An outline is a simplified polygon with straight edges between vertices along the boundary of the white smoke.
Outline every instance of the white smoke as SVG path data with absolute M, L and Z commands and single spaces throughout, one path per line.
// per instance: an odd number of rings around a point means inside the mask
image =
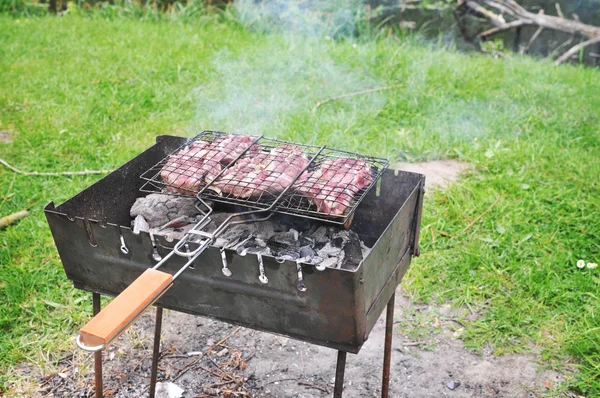
M 304 142 L 311 143 L 318 139 L 319 131 L 323 124 L 334 127 L 341 132 L 350 128 L 357 118 L 379 112 L 385 104 L 385 96 L 378 92 L 336 100 L 334 104 L 312 111 L 319 101 L 349 93 L 375 88 L 382 84 L 363 70 L 354 69 L 330 56 L 331 40 L 336 37 L 352 42 L 363 4 L 354 0 L 323 2 L 299 1 L 284 2 L 275 0 L 256 3 L 250 0 L 238 0 L 234 6 L 239 22 L 251 30 L 257 31 L 257 43 L 247 48 L 218 50 L 212 57 L 210 67 L 212 71 L 209 83 L 197 89 L 198 105 L 196 127 L 281 137 L 292 134 L 289 129 L 297 129 L 299 124 L 295 119 L 301 118 L 305 129 Z

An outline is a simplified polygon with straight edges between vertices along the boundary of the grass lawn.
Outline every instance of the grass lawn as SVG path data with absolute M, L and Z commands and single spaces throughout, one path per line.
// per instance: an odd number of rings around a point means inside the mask
M 555 68 L 550 64 L 516 56 L 498 60 L 478 55 L 465 55 L 411 38 L 384 38 L 331 41 L 307 36 L 256 33 L 233 22 L 209 18 L 191 23 L 144 21 L 68 15 L 35 19 L 0 17 L 0 128 L 13 142 L 0 142 L 0 157 L 22 170 L 52 171 L 115 168 L 153 143 L 156 134 L 190 135 L 200 128 L 259 131 L 272 136 L 405 160 L 447 157 L 474 163 L 476 170 L 447 191 L 433 193 L 426 202 L 422 227 L 422 253 L 405 279 L 405 287 L 413 299 L 464 306 L 481 315 L 474 321 L 465 321 L 463 337 L 470 348 L 492 347 L 496 353 L 529 351 L 540 352 L 545 364 L 569 373 L 567 386 L 589 397 L 600 396 L 600 269 L 578 269 L 577 259 L 600 263 L 600 71 L 568 66 Z M 11 372 L 21 360 L 43 364 L 74 343 L 71 337 L 89 316 L 91 297 L 73 289 L 63 272 L 41 208 L 50 200 L 60 203 L 96 180 L 97 176 L 59 177 L 25 177 L 0 167 L 0 216 L 32 206 L 30 216 L 0 232 L 0 389 L 15 379 Z M 379 86 L 395 86 L 388 90 L 334 101 L 313 110 L 318 101 L 341 94 Z M 484 213 L 469 229 L 465 228 Z

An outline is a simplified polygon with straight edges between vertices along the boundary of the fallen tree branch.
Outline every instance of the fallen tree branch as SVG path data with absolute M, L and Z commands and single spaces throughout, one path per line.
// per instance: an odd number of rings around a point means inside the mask
M 574 46 L 558 58 L 556 60 L 553 65 L 559 65 L 564 62 L 568 60 L 569 58 L 587 46 L 592 45 L 598 43 L 600 43 L 600 36 L 594 38 L 592 38 L 579 44 Z
M 538 27 L 538 28 L 534 34 L 532 36 L 528 42 L 526 46 L 522 51 L 523 51 L 523 53 L 527 52 L 530 48 L 535 40 L 537 39 L 544 29 L 543 27 Z
M 544 29 L 548 29 L 563 32 L 576 37 L 583 37 L 589 39 L 573 48 L 556 60 L 556 64 L 562 63 L 576 52 L 589 45 L 600 42 L 600 26 L 589 25 L 573 19 L 567 19 L 562 16 L 547 15 L 542 12 L 536 13 L 529 12 L 514 0 L 459 0 L 455 9 L 454 14 L 463 35 L 467 41 L 471 42 L 474 37 L 484 40 L 491 36 L 514 28 L 518 29 L 524 26 L 538 26 L 537 30 L 527 45 L 524 51 L 528 50 Z M 482 17 L 495 27 L 472 36 L 466 31 L 464 22 L 458 20 L 469 14 Z M 504 17 L 511 17 L 511 21 L 507 22 Z M 557 6 L 557 13 L 562 14 L 561 10 Z
M 366 94 L 374 92 L 388 90 L 396 88 L 402 87 L 402 85 L 391 85 L 393 86 L 388 86 L 376 88 L 355 92 L 345 94 L 329 98 L 322 101 L 317 102 L 313 109 L 313 113 L 315 111 L 323 105 L 330 102 L 349 97 Z
M 7 168 L 15 173 L 26 176 L 63 176 L 80 175 L 103 174 L 107 174 L 111 172 L 111 170 L 92 170 L 74 171 L 52 172 L 40 172 L 36 171 L 30 172 L 23 171 L 11 165 L 7 162 L 4 159 L 0 158 L 0 163 Z
M 516 20 L 511 22 L 510 22 L 500 26 L 490 29 L 479 34 L 478 35 L 479 38 L 485 39 L 489 36 L 508 30 L 519 27 L 530 25 L 530 23 L 525 21 L 520 20 Z
M 501 26 L 507 23 L 506 22 L 502 15 L 498 15 L 490 11 L 476 2 L 477 1 L 468 0 L 463 3 L 458 4 L 464 4 L 476 14 L 485 18 L 491 23 L 496 26 Z

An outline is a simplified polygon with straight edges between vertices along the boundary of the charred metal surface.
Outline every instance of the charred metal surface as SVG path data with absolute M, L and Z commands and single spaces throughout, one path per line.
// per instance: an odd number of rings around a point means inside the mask
M 94 378 L 95 398 L 103 398 L 103 381 L 102 368 L 103 352 L 99 351 L 94 353 Z M 101 298 L 100 294 L 96 293 L 92 293 L 93 309 L 93 316 L 97 315 L 101 309 Z
M 151 367 L 151 377 L 149 391 L 149 398 L 155 398 L 156 387 L 158 371 L 158 365 L 160 357 L 160 346 L 161 334 L 162 322 L 163 308 L 157 305 L 156 309 L 155 330 L 153 347 L 153 351 Z
M 382 398 L 388 398 L 389 394 L 390 371 L 392 347 L 393 329 L 394 317 L 395 293 L 393 293 L 387 304 L 385 333 L 384 354 L 383 366 L 382 385 Z
M 263 256 L 264 271 L 269 284 L 260 283 L 258 258 L 254 255 L 241 256 L 233 251 L 225 251 L 232 277 L 223 276 L 221 252 L 212 246 L 198 258 L 194 269 L 189 269 L 178 278 L 175 284 L 157 303 L 163 307 L 188 313 L 207 316 L 251 328 L 285 335 L 309 342 L 353 353 L 358 352 L 409 265 L 417 226 L 416 215 L 423 175 L 387 170 L 382 177 L 379 196 L 373 188 L 358 208 L 351 228 L 373 249 L 356 270 L 327 269 L 319 272 L 312 265 L 302 264 L 302 273 L 307 290 L 303 293 L 296 288 L 298 274 L 295 261 L 277 262 L 274 258 Z M 179 137 L 160 137 L 155 145 L 120 168 L 58 207 L 51 202 L 46 206 L 45 211 L 65 272 L 77 288 L 110 295 L 117 295 L 145 270 L 155 264 L 152 241 L 147 233 L 133 234 L 130 225 L 129 209 L 139 194 L 138 190 L 142 183 L 139 173 L 181 144 L 184 139 Z M 165 256 L 175 244 L 155 235 L 156 245 L 161 256 Z M 176 256 L 161 270 L 175 272 L 184 264 L 183 258 Z M 121 250 L 121 235 L 128 250 L 126 254 Z
M 346 363 L 346 359 L 347 353 L 343 351 L 338 351 L 337 361 L 336 368 L 334 389 L 333 398 L 342 398 L 344 386 L 344 376 Z

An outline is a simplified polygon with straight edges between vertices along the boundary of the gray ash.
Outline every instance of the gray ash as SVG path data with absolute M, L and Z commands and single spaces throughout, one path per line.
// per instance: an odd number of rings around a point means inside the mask
M 275 257 L 280 262 L 288 260 L 317 265 L 318 269 L 335 268 L 350 270 L 356 269 L 369 250 L 354 231 L 320 223 L 297 217 L 282 215 L 274 215 L 270 220 L 254 222 L 249 218 L 245 224 L 230 225 L 215 241 L 214 246 L 235 250 L 239 255 L 256 254 Z M 139 198 L 131 210 L 133 232 L 145 231 L 164 237 L 169 241 L 182 239 L 185 234 L 199 219 L 198 211 L 194 205 L 194 199 L 157 194 L 151 194 L 144 198 Z M 210 215 L 211 221 L 204 230 L 212 233 L 233 213 L 227 212 L 216 212 Z M 170 210 L 163 214 L 165 208 Z

